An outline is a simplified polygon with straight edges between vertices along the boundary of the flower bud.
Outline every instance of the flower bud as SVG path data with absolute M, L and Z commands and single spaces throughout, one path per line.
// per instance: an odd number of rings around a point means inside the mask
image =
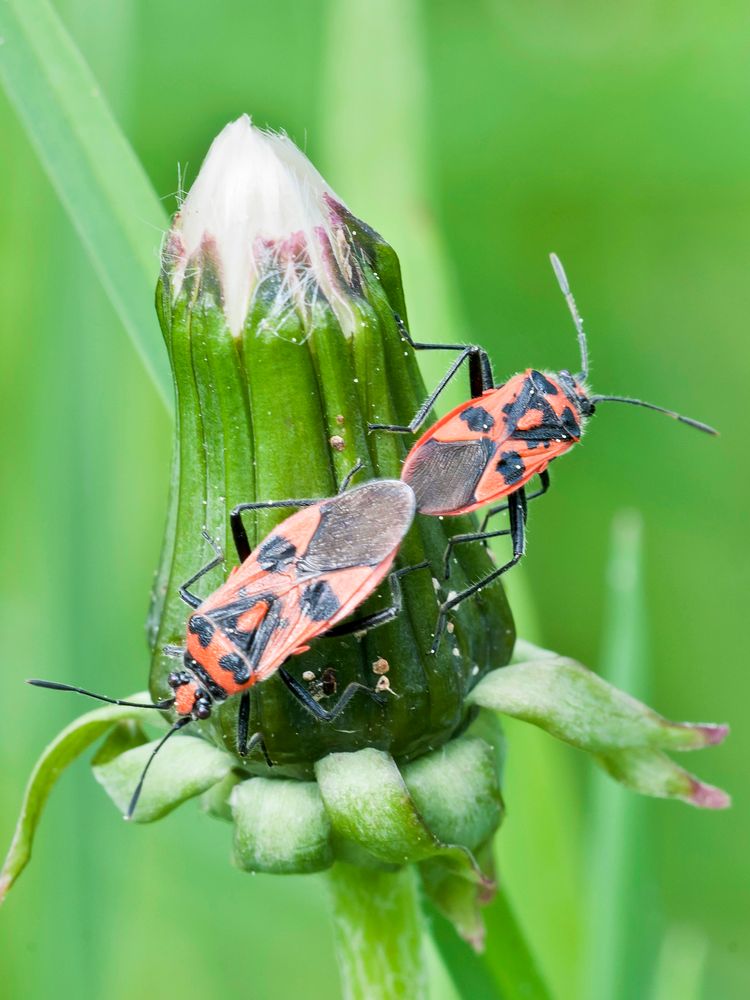
M 236 558 L 227 529 L 228 512 L 241 501 L 330 496 L 359 459 L 366 466 L 360 477 L 398 477 L 407 444 L 399 435 L 368 433 L 368 422 L 409 420 L 426 395 L 414 357 L 399 335 L 393 312 L 405 313 L 398 262 L 394 252 L 371 228 L 354 217 L 289 138 L 259 131 L 244 117 L 226 127 L 213 144 L 166 240 L 158 299 L 161 321 L 174 372 L 178 413 L 171 511 L 150 621 L 153 650 L 151 685 L 154 698 L 168 697 L 166 679 L 171 666 L 161 647 L 184 642 L 186 612 L 178 587 L 211 557 L 200 533 L 204 527 L 225 546 L 226 565 L 199 581 L 206 595 L 221 582 Z M 465 720 L 465 693 L 489 668 L 509 661 L 514 626 L 500 585 L 461 607 L 437 657 L 429 653 L 437 609 L 431 574 L 420 571 L 404 579 L 404 611 L 397 621 L 361 638 L 317 639 L 309 652 L 286 665 L 317 696 L 326 670 L 339 694 L 353 680 L 374 688 L 379 678 L 372 665 L 383 660 L 390 666 L 385 683 L 392 694 L 382 706 L 367 698 L 354 698 L 335 725 L 323 725 L 298 704 L 276 676 L 254 687 L 251 732 L 262 730 L 275 776 L 312 778 L 314 763 L 327 754 L 375 747 L 406 760 L 446 741 Z M 448 537 L 445 525 L 435 518 L 422 518 L 401 546 L 401 566 L 429 560 L 437 575 Z M 230 753 L 236 754 L 237 698 L 227 701 L 201 729 Z M 481 547 L 462 546 L 453 587 L 466 586 L 487 572 L 491 564 Z M 246 519 L 252 543 L 259 541 L 289 510 L 264 512 Z M 258 774 L 269 773 L 261 754 L 237 763 Z M 472 523 L 466 519 L 451 519 L 451 533 Z M 366 610 L 386 606 L 385 595 L 373 598 Z

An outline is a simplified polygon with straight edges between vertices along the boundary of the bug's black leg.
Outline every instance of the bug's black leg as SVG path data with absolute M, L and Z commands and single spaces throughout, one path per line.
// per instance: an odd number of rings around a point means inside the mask
M 463 363 L 477 354 L 478 348 L 471 346 L 464 348 L 449 368 L 446 374 L 418 410 L 409 424 L 405 425 L 372 423 L 368 424 L 369 430 L 386 430 L 398 433 L 415 433 L 427 418 L 437 399 L 455 376 Z
M 319 704 L 305 687 L 282 667 L 278 672 L 282 680 L 295 698 L 313 715 L 322 722 L 331 722 L 341 714 L 349 702 L 360 690 L 364 692 L 379 704 L 383 704 L 383 695 L 366 685 L 356 682 L 349 683 L 340 698 L 331 709 L 325 709 Z
M 260 746 L 269 767 L 273 766 L 261 733 L 257 731 L 248 741 L 248 730 L 250 710 L 250 691 L 244 691 L 241 697 L 238 714 L 237 739 L 237 749 L 240 757 L 246 757 L 256 746 Z
M 339 495 L 346 492 L 352 480 L 357 473 L 363 469 L 364 465 L 362 461 L 358 459 L 352 469 L 347 473 L 340 486 L 338 491 Z
M 539 474 L 540 488 L 526 497 L 527 502 L 542 496 L 548 491 L 550 484 L 550 479 L 549 472 L 546 470 Z M 485 531 L 489 520 L 496 515 L 509 509 L 508 502 L 494 507 L 490 508 L 482 520 L 480 527 L 480 531 Z
M 419 569 L 427 568 L 430 564 L 426 561 L 410 566 L 389 574 L 388 581 L 391 589 L 392 603 L 389 607 L 358 619 L 347 621 L 328 630 L 324 636 L 339 637 L 358 632 L 364 632 L 394 620 L 400 613 L 402 609 L 402 593 L 400 583 L 400 577 Z
M 473 354 L 469 356 L 470 383 L 472 397 L 478 397 L 488 390 L 494 388 L 494 380 L 490 361 L 486 352 L 481 348 L 475 346 Z M 398 314 L 394 312 L 394 317 L 402 337 L 416 350 L 447 350 L 464 351 L 467 345 L 417 342 L 413 340 L 402 319 Z
M 179 595 L 183 601 L 191 607 L 195 609 L 202 603 L 203 599 L 192 593 L 188 588 L 204 575 L 212 570 L 224 561 L 224 555 L 222 550 L 205 530 L 201 533 L 204 538 L 211 546 L 215 553 L 215 558 L 205 565 L 195 574 L 186 581 L 179 589 Z
M 248 732 L 250 709 L 250 696 L 249 691 L 245 691 L 241 696 L 238 710 L 237 729 L 237 748 L 239 755 L 243 757 L 247 755 Z
M 458 534 L 450 538 L 444 554 L 444 579 L 448 579 L 450 575 L 450 562 L 454 547 L 460 544 L 477 541 L 485 542 L 490 539 L 511 534 L 510 528 L 486 532 L 482 530 L 478 532 L 463 534 Z
M 436 400 L 457 374 L 464 362 L 468 360 L 472 397 L 481 396 L 486 390 L 494 387 L 490 362 L 487 354 L 482 348 L 475 345 L 455 345 L 420 343 L 414 342 L 397 314 L 394 314 L 402 336 L 415 350 L 452 350 L 460 352 L 436 387 L 424 402 L 408 425 L 384 424 L 368 424 L 370 430 L 387 430 L 400 433 L 414 433 L 426 419 Z
M 230 514 L 230 524 L 235 545 L 240 562 L 244 562 L 249 556 L 252 551 L 244 524 L 241 515 L 243 511 L 293 507 L 301 507 L 310 506 L 318 503 L 319 499 L 304 498 L 306 499 L 292 499 L 277 501 L 266 501 L 243 503 L 236 506 Z
M 513 557 L 507 563 L 495 570 L 479 581 L 450 598 L 441 605 L 435 631 L 435 636 L 430 652 L 435 653 L 439 645 L 447 620 L 448 613 L 459 604 L 488 585 L 515 565 L 523 557 L 525 550 L 525 499 L 523 487 L 509 496 L 510 533 L 513 541 Z
M 262 752 L 264 756 L 267 765 L 270 769 L 274 766 L 268 752 L 261 732 L 256 732 L 248 741 L 245 755 L 249 755 L 256 746 L 260 746 Z

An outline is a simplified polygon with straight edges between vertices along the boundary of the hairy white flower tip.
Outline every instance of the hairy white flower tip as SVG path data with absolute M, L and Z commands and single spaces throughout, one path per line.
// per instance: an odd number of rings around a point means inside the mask
M 286 136 L 263 131 L 253 126 L 248 115 L 244 115 L 225 127 L 214 140 L 175 221 L 174 231 L 179 234 L 182 253 L 174 275 L 174 289 L 179 292 L 187 261 L 208 240 L 218 253 L 225 312 L 230 329 L 236 336 L 242 329 L 258 279 L 257 240 L 281 242 L 292 235 L 302 234 L 313 269 L 318 275 L 323 272 L 318 233 L 322 229 L 331 232 L 324 195 L 340 201 L 307 158 Z

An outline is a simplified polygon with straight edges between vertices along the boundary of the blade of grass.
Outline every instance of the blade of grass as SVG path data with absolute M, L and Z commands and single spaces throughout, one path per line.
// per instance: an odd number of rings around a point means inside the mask
M 629 930 L 638 919 L 639 885 L 645 878 L 647 839 L 637 834 L 639 807 L 634 796 L 603 775 L 592 770 L 587 838 L 588 875 L 583 996 L 595 1000 L 608 1000 L 645 995 L 642 965 L 629 952 Z M 607 581 L 608 609 L 600 672 L 610 682 L 634 696 L 643 697 L 646 693 L 646 643 L 642 585 L 641 520 L 636 512 L 626 511 L 614 519 Z
M 492 902 L 483 912 L 488 934 L 488 952 L 480 956 L 463 940 L 458 936 L 449 921 L 430 904 L 426 904 L 433 939 L 460 996 L 491 1000 L 549 1000 L 550 995 L 539 973 L 538 969 L 504 893 L 500 891 Z
M 167 222 L 165 212 L 142 167 L 104 100 L 97 81 L 48 0 L 2 0 L 0 7 L 0 79 L 25 128 L 54 187 L 82 241 L 114 307 L 165 403 L 171 405 L 171 378 L 152 303 L 158 267 L 158 247 Z

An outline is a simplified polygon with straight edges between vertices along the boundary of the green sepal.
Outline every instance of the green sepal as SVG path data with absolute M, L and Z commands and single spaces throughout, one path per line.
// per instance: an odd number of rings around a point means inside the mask
M 590 752 L 604 752 L 619 748 L 642 747 L 678 751 L 697 749 L 720 743 L 727 733 L 727 726 L 713 724 L 672 722 L 629 695 L 621 691 L 575 660 L 519 642 L 523 660 L 489 674 L 470 692 L 469 701 L 537 725 L 558 738 Z
M 175 736 L 164 744 L 151 765 L 132 819 L 136 822 L 145 823 L 156 820 L 166 815 L 186 800 L 202 793 L 222 780 L 232 770 L 233 762 L 229 755 L 202 739 L 189 736 Z M 124 815 L 147 761 L 159 740 L 135 746 L 108 760 L 93 767 L 94 776 Z
M 491 672 L 478 683 L 467 699 L 471 703 L 535 724 L 557 738 L 592 754 L 612 777 L 636 791 L 658 797 L 675 797 L 704 808 L 723 808 L 730 800 L 723 792 L 701 782 L 669 760 L 662 750 L 685 751 L 719 744 L 729 731 L 726 725 L 672 722 L 607 682 L 578 662 L 519 641 L 514 659 L 522 661 Z
M 282 874 L 317 872 L 332 865 L 331 826 L 316 782 L 304 782 L 291 779 L 270 779 L 258 777 L 238 783 L 232 792 L 230 802 L 234 823 L 234 859 L 237 866 L 246 871 Z
M 433 904 L 453 925 L 457 933 L 479 954 L 484 950 L 486 931 L 481 908 L 489 903 L 495 895 L 494 862 L 492 848 L 492 837 L 476 851 L 477 859 L 487 877 L 487 882 L 478 885 L 461 877 L 439 857 L 420 862 L 419 868 L 424 892 Z
M 402 767 L 402 777 L 416 809 L 424 823 L 436 839 L 444 843 L 463 845 L 473 851 L 490 837 L 500 824 L 503 808 L 494 750 L 483 739 L 465 736 L 449 742 L 439 749 Z
M 101 744 L 92 758 L 91 763 L 93 769 L 106 765 L 128 750 L 149 743 L 149 738 L 144 731 L 139 720 L 125 720 L 116 724 Z
M 233 789 L 243 779 L 237 771 L 232 771 L 219 782 L 204 792 L 200 799 L 200 808 L 209 815 L 232 823 L 233 818 L 230 800 Z
M 49 794 L 64 770 L 106 732 L 123 720 L 141 720 L 143 715 L 142 709 L 111 705 L 89 712 L 78 718 L 63 730 L 45 749 L 35 765 L 26 787 L 19 817 L 12 842 L 0 873 L 0 900 L 1 902 L 30 860 L 34 836 Z M 147 703 L 151 700 L 148 692 L 141 692 L 131 696 L 126 700 Z
M 676 764 L 665 754 L 657 750 L 638 748 L 618 751 L 610 754 L 597 756 L 596 761 L 610 776 L 632 790 L 653 797 L 678 799 L 699 808 L 712 809 L 723 809 L 731 806 L 731 797 L 724 791 L 701 780 Z
M 465 877 L 482 883 L 484 877 L 469 847 L 463 844 L 444 842 L 435 835 L 422 817 L 396 764 L 389 754 L 373 748 L 367 748 L 355 753 L 332 754 L 316 763 L 316 775 L 321 794 L 336 837 L 352 842 L 381 862 L 398 866 L 424 860 L 430 857 L 441 856 Z M 430 783 L 423 773 L 415 784 L 422 790 Z M 452 814 L 451 810 L 442 818 L 448 828 Z M 441 750 L 432 755 L 441 758 L 446 751 Z

